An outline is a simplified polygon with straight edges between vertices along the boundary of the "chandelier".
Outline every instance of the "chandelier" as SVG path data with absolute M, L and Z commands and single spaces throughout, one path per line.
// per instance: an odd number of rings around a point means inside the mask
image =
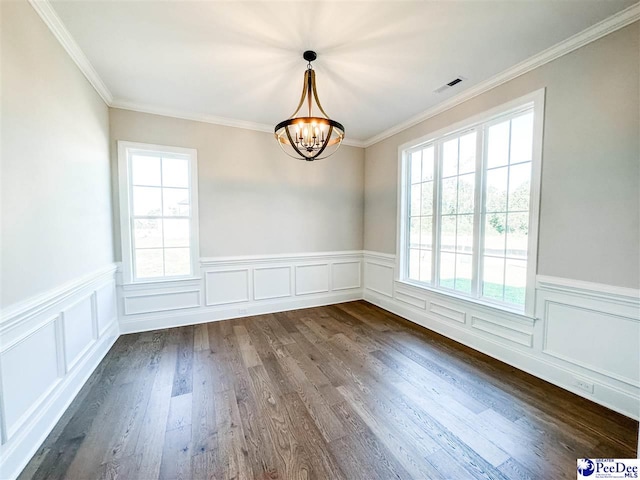
M 309 161 L 326 158 L 336 152 L 344 138 L 345 130 L 342 124 L 329 118 L 319 102 L 315 80 L 315 72 L 312 67 L 311 62 L 317 58 L 317 54 L 313 51 L 305 51 L 303 57 L 308 63 L 304 76 L 304 83 L 300 101 L 294 113 L 287 119 L 277 124 L 275 128 L 275 136 L 280 146 L 286 154 L 294 158 Z M 306 110 L 307 116 L 297 116 L 305 103 L 306 98 Z M 314 116 L 313 112 L 317 109 L 322 116 Z

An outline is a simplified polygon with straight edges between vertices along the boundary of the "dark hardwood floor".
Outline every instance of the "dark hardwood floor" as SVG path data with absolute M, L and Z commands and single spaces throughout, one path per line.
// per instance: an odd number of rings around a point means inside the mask
M 343 304 L 122 336 L 105 358 L 56 427 L 21 475 L 20 479 L 149 479 L 303 479 L 490 479 L 521 478 L 544 479 L 576 478 L 577 457 L 635 457 L 638 423 L 413 324 L 362 301 Z

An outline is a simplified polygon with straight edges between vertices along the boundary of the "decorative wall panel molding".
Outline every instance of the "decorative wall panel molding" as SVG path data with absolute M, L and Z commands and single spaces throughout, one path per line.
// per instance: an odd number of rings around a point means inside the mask
M 637 290 L 538 275 L 536 286 L 535 319 L 511 313 L 427 289 L 397 281 L 395 256 L 365 251 L 363 255 L 364 271 L 364 299 L 423 326 L 584 397 L 636 419 L 640 417 L 640 296 Z
M 314 264 L 296 265 L 295 269 L 296 295 L 305 295 L 317 293 L 324 293 L 329 291 L 329 263 L 324 263 L 322 264 Z
M 450 320 L 464 324 L 466 321 L 466 312 L 462 310 L 455 309 L 450 306 L 446 306 L 439 303 L 435 301 L 429 301 L 429 311 L 434 314 L 445 319 Z
M 332 263 L 331 270 L 332 273 L 331 280 L 332 291 L 341 290 L 346 290 L 356 288 L 361 288 L 362 264 L 360 260 L 354 261 L 337 261 Z
M 640 293 L 636 290 L 562 279 L 553 280 L 548 277 L 538 277 L 536 312 L 543 322 L 543 340 L 541 346 L 543 353 L 579 372 L 584 376 L 611 379 L 637 391 L 640 387 Z
M 0 470 L 3 478 L 13 478 L 17 476 L 52 429 L 119 335 L 116 305 L 115 275 L 116 265 L 111 265 L 103 269 L 6 309 L 0 323 L 0 382 L 2 393 L 0 397 Z
M 485 315 L 484 317 L 474 316 L 471 317 L 471 326 L 474 328 L 508 341 L 516 343 L 529 347 L 533 347 L 533 329 L 518 326 L 515 322 L 498 321 L 491 316 Z
M 277 298 L 290 297 L 292 294 L 292 279 L 293 271 L 291 266 L 273 266 L 269 267 L 254 267 L 253 274 L 253 278 L 254 300 L 265 300 Z
M 640 350 L 640 331 L 637 319 L 611 314 L 605 311 L 589 309 L 546 300 L 544 318 L 545 331 L 543 349 L 544 353 L 573 364 L 581 368 L 613 378 L 640 388 L 640 359 L 637 354 Z M 598 336 L 592 336 L 597 330 Z
M 345 251 L 340 252 L 300 253 L 288 255 L 270 255 L 205 258 L 201 259 L 200 278 L 180 281 L 122 285 L 118 287 L 121 332 L 126 333 L 268 313 L 362 299 L 362 251 Z M 176 296 L 184 294 L 186 290 L 203 292 L 199 305 L 179 303 Z M 133 297 L 155 295 L 147 304 L 139 304 L 136 312 L 130 309 Z M 163 309 L 156 307 L 162 301 Z
M 180 290 L 176 291 L 156 292 L 131 295 L 125 297 L 124 306 L 124 314 L 129 315 L 140 313 L 161 312 L 189 308 L 197 308 L 200 304 L 200 290 Z
M 386 264 L 379 260 L 368 258 L 370 257 L 365 256 L 364 262 L 365 280 L 365 288 L 374 292 L 380 294 L 390 297 L 394 297 L 393 296 L 394 265 Z
M 93 309 L 93 293 L 92 295 L 81 299 L 62 311 L 61 316 L 64 345 L 65 365 L 65 370 L 70 371 L 84 353 L 90 348 L 94 341 L 94 323 L 95 313 Z
M 205 280 L 206 302 L 207 306 L 221 305 L 242 302 L 248 302 L 250 299 L 250 268 L 241 268 L 239 269 L 231 269 L 213 270 L 207 271 L 204 275 Z

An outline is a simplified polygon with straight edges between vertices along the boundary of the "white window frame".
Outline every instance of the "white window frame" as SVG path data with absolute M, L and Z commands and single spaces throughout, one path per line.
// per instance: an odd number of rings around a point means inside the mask
M 538 241 L 544 116 L 545 87 L 444 128 L 398 146 L 398 198 L 396 252 L 396 281 L 472 303 L 495 308 L 499 310 L 533 317 L 535 306 L 535 289 L 537 269 Z M 408 278 L 408 250 L 407 246 L 409 227 L 410 181 L 409 174 L 410 150 L 435 142 L 439 142 L 447 137 L 456 135 L 531 107 L 534 113 L 533 126 L 533 144 L 530 195 L 526 291 L 524 309 L 509 305 L 469 295 L 433 285 L 426 285 Z M 481 163 L 481 157 L 477 154 L 475 197 L 476 204 L 484 201 L 484 180 L 485 168 Z M 434 178 L 434 198 L 438 198 L 437 180 L 439 160 L 436 155 Z M 432 269 L 435 271 L 439 245 L 433 242 L 432 259 Z M 477 209 L 474 219 L 474 238 L 479 230 L 479 224 L 482 216 Z M 481 139 L 481 148 L 486 150 L 486 142 Z M 437 236 L 438 229 L 434 229 L 434 240 Z M 437 218 L 436 204 L 433 214 Z M 474 263 L 474 279 L 477 267 Z M 476 259 L 481 258 L 478 251 Z
M 189 280 L 199 278 L 199 230 L 198 197 L 197 149 L 122 141 L 118 141 L 119 212 L 120 218 L 123 284 L 139 284 L 169 282 L 180 280 Z M 190 239 L 191 271 L 189 275 L 145 278 L 135 278 L 133 261 L 134 257 L 134 244 L 132 224 L 132 201 L 131 164 L 129 160 L 132 154 L 145 152 L 154 154 L 183 155 L 189 157 L 190 226 Z

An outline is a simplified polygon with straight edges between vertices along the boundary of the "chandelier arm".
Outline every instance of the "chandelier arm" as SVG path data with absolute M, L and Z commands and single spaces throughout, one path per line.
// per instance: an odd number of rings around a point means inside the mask
M 308 117 L 311 117 L 312 105 L 312 99 L 311 94 L 313 82 L 314 82 L 315 74 L 312 68 L 308 68 L 306 72 L 307 72 L 306 78 L 307 84 L 307 99 L 308 113 Z
M 310 90 L 312 90 L 316 103 L 319 109 L 326 118 L 330 118 L 329 116 L 324 110 L 319 100 L 316 87 L 315 76 L 315 71 L 311 70 L 311 86 Z
M 307 95 L 307 82 L 308 84 L 307 78 L 309 74 L 309 70 L 305 71 L 305 72 L 303 84 L 303 88 L 300 100 L 298 105 L 296 109 L 292 115 L 288 118 L 293 118 L 300 110 L 304 102 L 304 100 Z
M 285 130 L 291 146 L 301 157 L 307 158 L 306 156 L 302 154 L 302 153 L 298 148 L 296 144 L 293 140 L 290 134 L 289 130 L 289 126 L 287 126 L 286 125 Z
M 333 126 L 331 125 L 330 124 L 329 129 L 327 134 L 327 138 L 320 150 L 313 156 L 313 160 L 314 159 L 320 156 L 329 144 L 329 140 L 331 137 L 333 130 Z

